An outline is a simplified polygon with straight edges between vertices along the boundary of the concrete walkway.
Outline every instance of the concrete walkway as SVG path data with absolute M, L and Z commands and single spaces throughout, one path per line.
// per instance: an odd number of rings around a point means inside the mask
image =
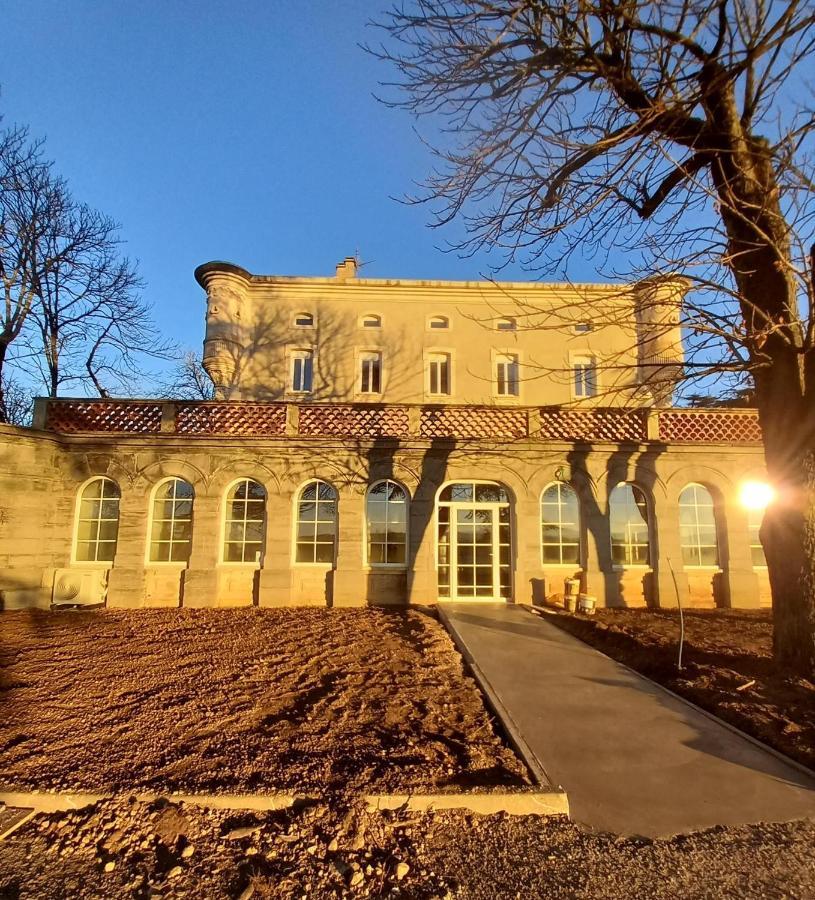
M 755 744 L 522 607 L 501 604 L 439 603 L 444 623 L 487 691 L 496 697 L 510 728 L 518 732 L 554 785 L 562 785 L 568 796 L 572 819 L 590 827 L 626 835 L 666 836 L 714 826 L 790 820 L 815 816 L 815 779 Z

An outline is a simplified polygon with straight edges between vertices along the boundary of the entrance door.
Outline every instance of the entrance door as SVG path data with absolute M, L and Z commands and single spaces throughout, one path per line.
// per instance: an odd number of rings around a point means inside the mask
M 511 576 L 510 555 L 511 549 L 509 500 L 505 490 L 497 484 L 459 483 L 445 489 L 440 496 L 438 512 L 439 529 L 438 540 L 439 596 L 462 600 L 496 600 L 510 598 Z

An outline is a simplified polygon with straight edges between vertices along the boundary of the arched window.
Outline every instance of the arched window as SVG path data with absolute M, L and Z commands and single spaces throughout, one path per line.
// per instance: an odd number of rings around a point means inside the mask
M 224 562 L 249 563 L 258 564 L 262 555 L 264 534 L 266 498 L 266 491 L 262 485 L 250 478 L 243 478 L 232 486 L 228 493 L 225 508 L 225 524 L 223 558 Z
M 438 315 L 436 316 L 432 316 L 428 321 L 428 327 L 432 330 L 443 330 L 449 328 L 449 319 L 445 316 Z
M 569 484 L 562 482 L 554 482 L 546 487 L 541 496 L 541 513 L 542 559 L 544 564 L 559 564 L 580 565 L 580 519 L 578 498 L 576 492 Z
M 404 566 L 406 561 L 408 497 L 406 490 L 394 481 L 387 480 L 376 483 L 369 488 L 367 495 L 366 514 L 368 542 L 368 562 L 372 565 L 393 565 Z
M 362 317 L 361 324 L 363 328 L 380 328 L 382 323 L 380 315 L 374 314 L 367 314 Z
M 517 324 L 515 319 L 511 317 L 504 317 L 496 320 L 495 325 L 496 330 L 501 331 L 517 331 Z
M 312 313 L 302 312 L 295 315 L 294 322 L 295 326 L 300 327 L 313 327 L 314 323 L 314 317 Z
M 303 487 L 298 500 L 295 562 L 306 563 L 333 564 L 335 557 L 337 514 L 337 493 L 333 486 L 321 480 L 314 480 Z
M 99 477 L 86 484 L 79 497 L 75 542 L 75 560 L 82 562 L 113 562 L 116 551 L 119 522 L 120 490 L 117 484 L 109 478 Z
M 634 565 L 649 565 L 650 547 L 647 503 L 643 491 L 635 484 L 623 483 L 617 485 L 611 492 L 609 500 L 612 559 L 614 564 L 627 566 Z
M 748 532 L 751 552 L 752 564 L 753 568 L 759 568 L 766 567 L 767 565 L 764 549 L 760 539 L 759 531 L 763 520 L 765 509 L 749 507 L 747 511 L 747 516 Z
M 157 486 L 153 497 L 149 557 L 149 562 L 188 562 L 191 548 L 192 520 L 194 493 L 192 486 L 187 482 L 178 478 L 173 478 L 163 482 Z
M 718 566 L 718 546 L 714 503 L 710 492 L 701 484 L 689 484 L 681 492 L 679 498 L 680 533 L 683 562 L 684 566 Z

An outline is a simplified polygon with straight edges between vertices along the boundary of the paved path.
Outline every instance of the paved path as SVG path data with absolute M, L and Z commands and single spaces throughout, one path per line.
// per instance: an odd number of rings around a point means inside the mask
M 811 777 L 529 611 L 519 606 L 499 604 L 439 603 L 443 620 L 474 670 L 492 692 L 552 782 L 566 789 L 573 820 L 600 830 L 656 837 L 697 830 L 716 825 L 779 821 L 815 816 L 815 777 Z

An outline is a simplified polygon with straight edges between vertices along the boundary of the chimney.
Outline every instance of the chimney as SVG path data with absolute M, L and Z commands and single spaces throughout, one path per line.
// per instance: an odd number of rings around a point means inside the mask
M 347 257 L 336 266 L 336 278 L 341 281 L 344 281 L 356 277 L 357 269 L 357 261 L 356 257 Z

